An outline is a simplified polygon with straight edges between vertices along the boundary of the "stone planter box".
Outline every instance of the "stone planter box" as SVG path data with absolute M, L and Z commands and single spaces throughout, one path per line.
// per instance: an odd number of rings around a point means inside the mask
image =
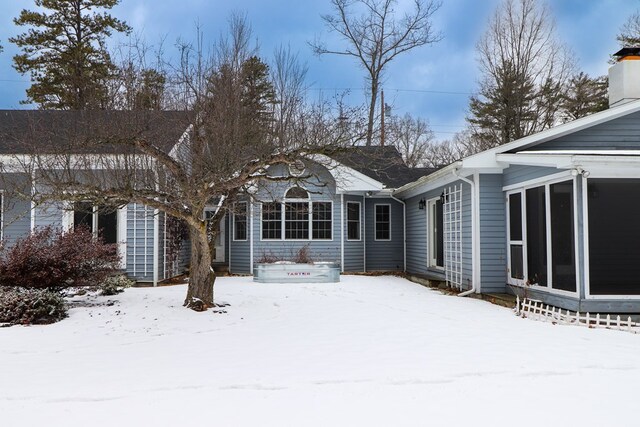
M 329 262 L 327 263 L 301 264 L 293 263 L 259 263 L 254 265 L 254 274 L 253 281 L 263 283 L 334 283 L 340 281 L 340 264 Z

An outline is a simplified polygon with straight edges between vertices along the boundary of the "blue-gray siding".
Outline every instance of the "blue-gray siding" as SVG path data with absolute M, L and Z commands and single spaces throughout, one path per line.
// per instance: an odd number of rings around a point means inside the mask
M 31 219 L 30 212 L 31 206 L 30 202 L 16 197 L 12 197 L 8 194 L 3 194 L 3 201 L 2 224 L 3 227 L 2 234 L 4 244 L 8 246 L 13 245 L 18 238 L 22 238 L 29 235 L 31 228 Z
M 421 199 L 429 200 L 440 197 L 444 189 L 456 185 L 462 185 L 462 263 L 462 286 L 470 289 L 472 278 L 472 235 L 471 186 L 461 181 L 457 181 L 421 194 L 406 200 L 407 206 L 407 272 L 417 274 L 430 274 L 443 275 L 441 271 L 429 268 L 428 255 L 427 209 L 419 210 L 418 205 Z
M 327 169 L 320 165 L 308 164 L 305 175 L 310 174 L 298 185 L 308 190 L 311 201 L 332 201 L 332 238 L 325 240 L 283 240 L 269 239 L 263 240 L 261 234 L 261 217 L 262 212 L 261 203 L 254 204 L 253 215 L 253 226 L 252 230 L 254 242 L 254 262 L 259 262 L 266 257 L 274 257 L 278 259 L 289 260 L 295 257 L 302 248 L 308 247 L 310 256 L 315 261 L 325 261 L 340 262 L 341 255 L 340 248 L 340 196 L 336 194 L 336 188 L 335 181 Z M 293 186 L 293 182 L 278 181 L 265 183 L 259 190 L 257 196 L 259 201 L 266 202 L 275 200 L 281 201 L 284 197 L 286 191 Z M 272 173 L 281 176 L 286 172 L 285 168 L 273 168 Z M 239 270 L 234 267 L 234 272 L 249 272 Z M 234 256 L 232 252 L 232 264 Z
M 481 270 L 481 289 L 482 293 L 491 292 L 505 292 L 507 260 L 506 251 L 506 219 L 505 196 L 502 190 L 502 176 L 498 174 L 491 175 L 479 175 L 480 179 L 479 193 L 480 199 L 480 248 Z
M 518 184 L 526 181 L 544 177 L 550 175 L 562 172 L 562 170 L 550 167 L 544 167 L 520 165 L 512 165 L 503 170 L 502 179 L 502 186 L 508 186 Z
M 367 198 L 365 206 L 365 224 L 366 242 L 365 246 L 366 254 L 366 271 L 402 271 L 404 267 L 404 241 L 403 218 L 403 205 L 400 203 L 390 198 Z M 391 240 L 375 240 L 375 205 L 382 205 L 387 204 L 391 206 L 390 212 L 391 232 Z
M 632 114 L 591 127 L 541 144 L 530 147 L 528 150 L 585 150 L 602 149 L 611 150 L 622 149 L 636 149 L 640 148 L 640 111 Z

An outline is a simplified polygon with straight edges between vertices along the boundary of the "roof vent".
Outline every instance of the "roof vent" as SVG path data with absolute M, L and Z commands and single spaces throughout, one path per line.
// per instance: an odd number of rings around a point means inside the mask
M 640 47 L 627 47 L 620 50 L 614 54 L 617 62 L 609 69 L 609 107 L 615 107 L 636 100 L 640 99 Z

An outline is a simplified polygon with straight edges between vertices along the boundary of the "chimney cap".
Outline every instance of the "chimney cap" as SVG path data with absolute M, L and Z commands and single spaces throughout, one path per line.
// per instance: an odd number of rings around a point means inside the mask
M 640 47 L 624 47 L 617 52 L 612 55 L 616 57 L 618 61 L 622 60 L 626 57 L 631 56 L 640 56 Z

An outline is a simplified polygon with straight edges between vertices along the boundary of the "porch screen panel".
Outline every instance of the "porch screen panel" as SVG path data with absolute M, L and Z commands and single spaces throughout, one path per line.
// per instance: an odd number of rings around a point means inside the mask
M 574 227 L 573 184 L 572 180 L 550 185 L 550 208 L 551 216 L 550 220 L 551 230 L 551 244 L 552 288 L 575 292 L 576 290 L 576 277 Z
M 530 284 L 535 284 L 541 286 L 547 286 L 547 250 L 546 227 L 546 212 L 545 187 L 538 187 L 526 190 L 526 212 L 527 244 L 527 257 L 528 275 L 527 279 Z
M 592 295 L 640 295 L 640 216 L 640 179 L 589 179 L 587 189 L 589 232 L 589 290 Z
M 509 222 L 510 258 L 510 274 L 512 278 L 522 280 L 524 277 L 524 271 L 523 248 L 522 239 L 523 235 L 522 230 L 522 193 L 509 194 Z

